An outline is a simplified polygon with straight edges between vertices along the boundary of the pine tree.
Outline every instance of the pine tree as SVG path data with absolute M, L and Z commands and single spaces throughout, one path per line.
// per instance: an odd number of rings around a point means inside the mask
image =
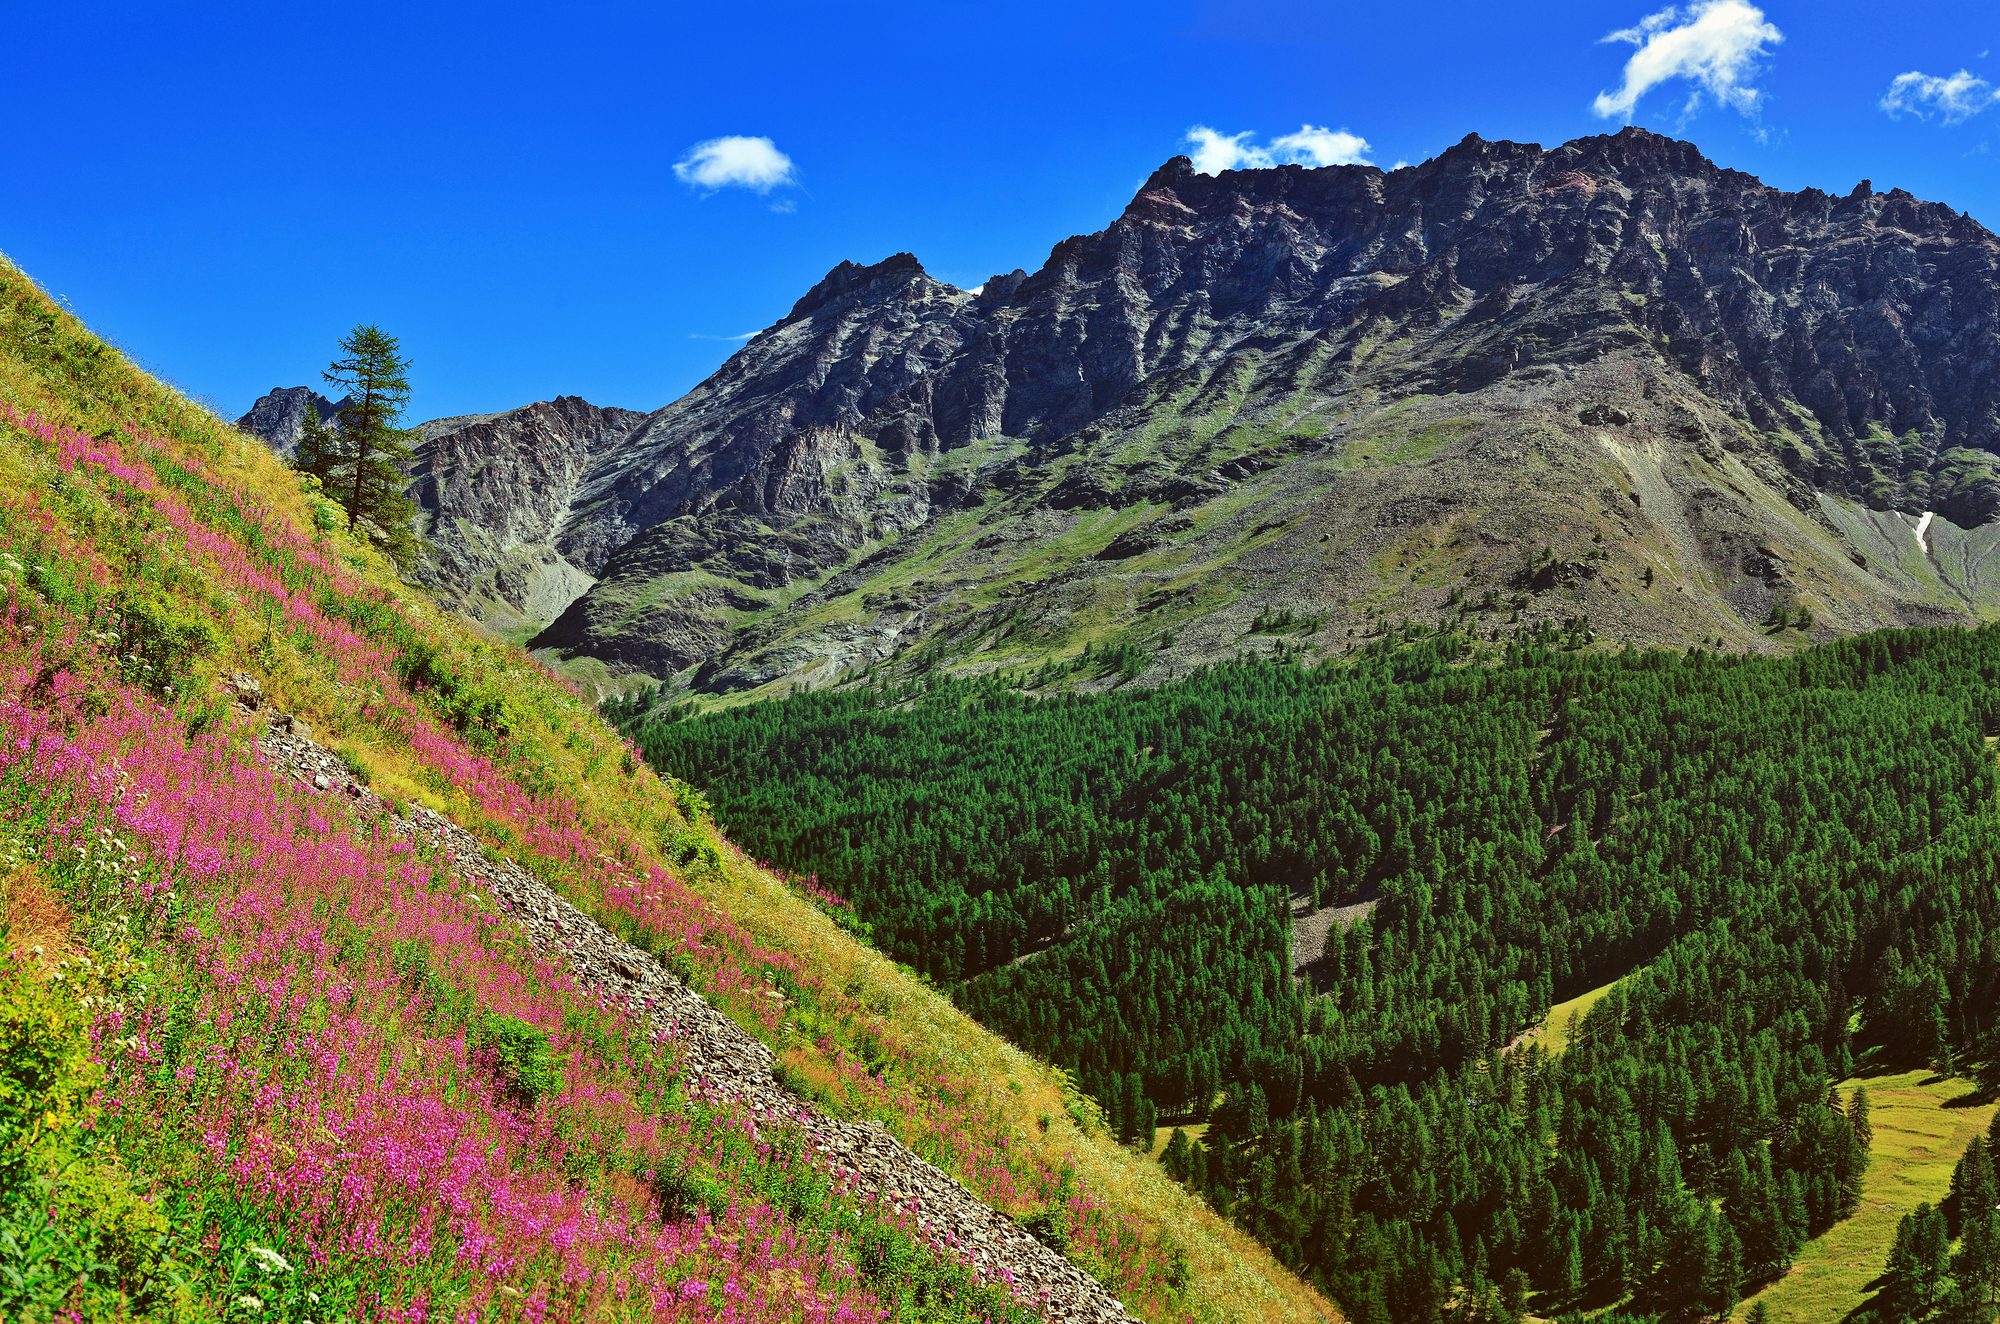
M 1703 1281 L 1700 1307 L 1710 1315 L 1719 1318 L 1727 1318 L 1738 1302 L 1744 1271 L 1741 1244 L 1727 1220 L 1711 1217 L 1715 1230 L 1716 1251 L 1709 1265 L 1709 1272 Z
M 1851 1094 L 1847 1113 L 1850 1126 L 1864 1151 L 1872 1147 L 1872 1124 L 1868 1097 L 1865 1087 L 1857 1086 Z
M 351 530 L 366 524 L 370 533 L 400 565 L 410 565 L 419 549 L 411 525 L 416 511 L 404 492 L 411 447 L 398 422 L 409 395 L 408 361 L 401 356 L 399 341 L 372 324 L 358 326 L 339 342 L 342 353 L 323 374 L 326 381 L 346 390 L 348 399 L 338 418 L 338 431 L 328 434 L 323 428 L 308 445 L 302 435 L 301 455 L 295 457 L 294 466 L 319 477 L 328 495 L 343 507 Z
M 1908 1309 L 1907 1300 L 1912 1294 L 1912 1284 L 1916 1269 L 1916 1252 L 1915 1248 L 1917 1216 L 1914 1212 L 1899 1219 L 1883 1276 L 1886 1281 L 1885 1293 L 1893 1313 L 1906 1316 Z
M 1559 1263 L 1559 1294 L 1565 1301 L 1572 1301 L 1581 1295 L 1585 1280 L 1585 1273 L 1580 1243 L 1574 1226 L 1568 1228 L 1562 1240 L 1562 1248 Z
M 1839 1149 L 1836 1159 L 1836 1170 L 1839 1180 L 1839 1213 L 1842 1218 L 1851 1215 L 1859 1205 L 1865 1173 L 1869 1162 L 1869 1151 L 1850 1117 L 1848 1126 L 1838 1128 L 1836 1139 Z

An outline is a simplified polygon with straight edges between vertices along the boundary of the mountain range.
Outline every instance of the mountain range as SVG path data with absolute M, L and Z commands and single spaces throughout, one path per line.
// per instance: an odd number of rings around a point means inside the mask
M 1549 148 L 1470 137 L 1419 167 L 1280 167 L 1203 175 L 1175 157 L 1103 231 L 1062 241 L 1036 272 L 1012 271 L 970 291 L 933 279 L 910 254 L 836 268 L 687 396 L 647 414 L 569 399 L 423 425 L 412 480 L 431 553 L 418 576 L 451 604 L 594 675 L 672 677 L 709 693 L 835 682 L 880 665 L 977 673 L 1119 647 L 1131 673 L 1157 680 L 1276 640 L 1311 655 L 1343 652 L 1400 620 L 1455 620 L 1483 633 L 1556 626 L 1602 639 L 1771 651 L 1837 632 L 1980 619 L 2000 600 L 1993 560 L 2000 486 L 2000 239 L 1961 213 L 1899 191 L 1785 192 L 1711 163 L 1689 144 L 1633 129 Z M 281 445 L 289 391 L 262 399 L 240 424 Z

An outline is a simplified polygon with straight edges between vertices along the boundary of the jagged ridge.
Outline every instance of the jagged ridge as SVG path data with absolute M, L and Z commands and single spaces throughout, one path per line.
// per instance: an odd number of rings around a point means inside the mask
M 932 279 L 908 253 L 868 266 L 843 263 L 693 392 L 591 448 L 557 543 L 595 580 L 535 641 L 559 653 L 720 689 L 841 675 L 928 644 L 957 667 L 999 665 L 1120 638 L 1161 644 L 1161 673 L 1238 648 L 1253 617 L 1276 607 L 1325 624 L 1318 648 L 1366 631 L 1390 602 L 1429 613 L 1495 594 L 1522 621 L 1589 616 L 1598 632 L 1640 641 L 1775 646 L 1760 628 L 1776 607 L 1810 612 L 1819 631 L 1965 617 L 2000 592 L 1983 571 L 1988 525 L 1999 510 L 2000 242 L 1964 215 L 1898 191 L 1782 192 L 1708 162 L 1692 145 L 1631 129 L 1550 149 L 1470 138 L 1415 169 L 1293 166 L 1201 176 L 1181 157 L 1155 172 L 1112 226 L 1058 243 L 1040 270 L 992 279 L 975 295 Z M 1952 549 L 1919 546 L 1895 517 L 1930 510 Z M 1520 564 L 1547 546 L 1555 571 Z

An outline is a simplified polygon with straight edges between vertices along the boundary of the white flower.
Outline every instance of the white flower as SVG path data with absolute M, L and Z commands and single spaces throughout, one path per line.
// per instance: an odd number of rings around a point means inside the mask
M 289 1273 L 292 1267 L 282 1254 L 271 1248 L 251 1246 L 248 1253 L 267 1273 Z
M 251 1294 L 239 1295 L 235 1300 L 236 1305 L 252 1313 L 259 1313 L 263 1308 L 263 1301 L 258 1297 Z

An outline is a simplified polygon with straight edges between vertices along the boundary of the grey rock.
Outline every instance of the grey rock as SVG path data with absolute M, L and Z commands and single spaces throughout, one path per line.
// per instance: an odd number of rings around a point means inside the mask
M 237 428 L 258 437 L 279 454 L 289 459 L 294 452 L 303 428 L 307 410 L 313 410 L 323 422 L 333 424 L 341 410 L 351 402 L 347 398 L 334 402 L 305 386 L 275 387 L 257 400 L 246 413 L 236 421 Z

